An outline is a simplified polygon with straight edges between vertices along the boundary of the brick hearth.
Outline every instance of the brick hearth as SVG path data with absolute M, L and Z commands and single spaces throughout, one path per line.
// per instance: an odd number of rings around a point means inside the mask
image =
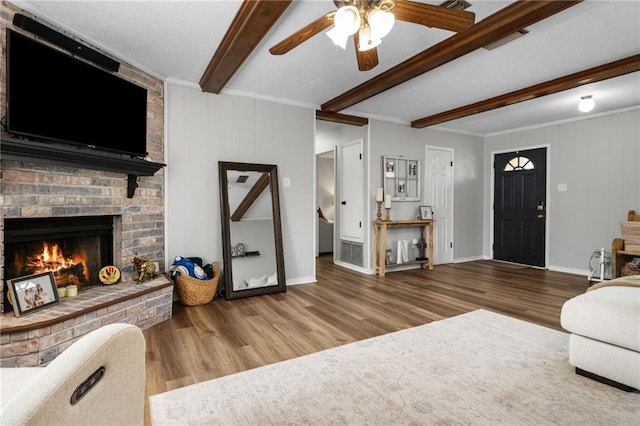
M 121 322 L 134 324 L 144 329 L 170 318 L 172 313 L 173 285 L 171 280 L 163 275 L 153 280 L 139 285 L 134 283 L 120 284 L 109 286 L 94 286 L 82 292 L 76 297 L 61 298 L 59 304 L 17 319 L 12 313 L 3 314 L 0 318 L 0 367 L 27 367 L 44 365 L 85 334 L 107 324 Z

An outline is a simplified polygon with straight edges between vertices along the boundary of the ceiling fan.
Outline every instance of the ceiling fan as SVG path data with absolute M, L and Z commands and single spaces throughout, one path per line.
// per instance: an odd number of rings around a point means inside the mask
M 283 55 L 312 37 L 333 25 L 333 28 L 326 33 L 335 43 L 344 49 L 349 36 L 353 35 L 359 71 L 365 71 L 372 70 L 378 63 L 377 47 L 381 42 L 382 38 L 391 30 L 395 19 L 407 22 L 458 32 L 465 30 L 474 24 L 476 14 L 467 11 L 448 8 L 442 5 L 438 6 L 407 0 L 334 0 L 337 10 L 328 13 L 312 22 L 294 33 L 269 49 L 272 55 Z

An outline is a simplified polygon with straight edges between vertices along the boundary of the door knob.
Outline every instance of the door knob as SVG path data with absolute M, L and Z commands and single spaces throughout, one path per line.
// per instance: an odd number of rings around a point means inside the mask
M 544 215 L 542 214 L 538 214 L 536 217 L 539 219 L 544 218 Z
M 346 201 L 342 201 L 341 203 L 342 205 L 346 205 Z

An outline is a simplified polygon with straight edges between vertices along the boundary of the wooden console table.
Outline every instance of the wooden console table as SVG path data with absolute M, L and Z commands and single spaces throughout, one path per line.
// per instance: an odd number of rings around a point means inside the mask
M 387 233 L 387 229 L 391 227 L 421 227 L 421 238 L 426 240 L 428 245 L 428 260 L 416 260 L 403 263 L 398 265 L 403 265 L 420 264 L 423 269 L 426 263 L 429 270 L 433 270 L 433 220 L 417 220 L 395 221 L 384 221 L 376 221 L 373 223 L 374 227 L 373 246 L 372 254 L 373 258 L 373 275 L 377 273 L 381 276 L 385 276 L 386 265 L 385 260 Z M 428 241 L 426 234 L 428 230 Z

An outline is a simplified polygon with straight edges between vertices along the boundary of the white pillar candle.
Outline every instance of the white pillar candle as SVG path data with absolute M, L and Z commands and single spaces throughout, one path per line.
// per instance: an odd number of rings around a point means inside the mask
M 391 196 L 389 194 L 385 194 L 385 208 L 390 209 L 391 207 Z
M 383 188 L 379 187 L 378 189 L 377 187 L 377 191 L 376 200 L 378 202 L 382 202 L 384 198 Z

